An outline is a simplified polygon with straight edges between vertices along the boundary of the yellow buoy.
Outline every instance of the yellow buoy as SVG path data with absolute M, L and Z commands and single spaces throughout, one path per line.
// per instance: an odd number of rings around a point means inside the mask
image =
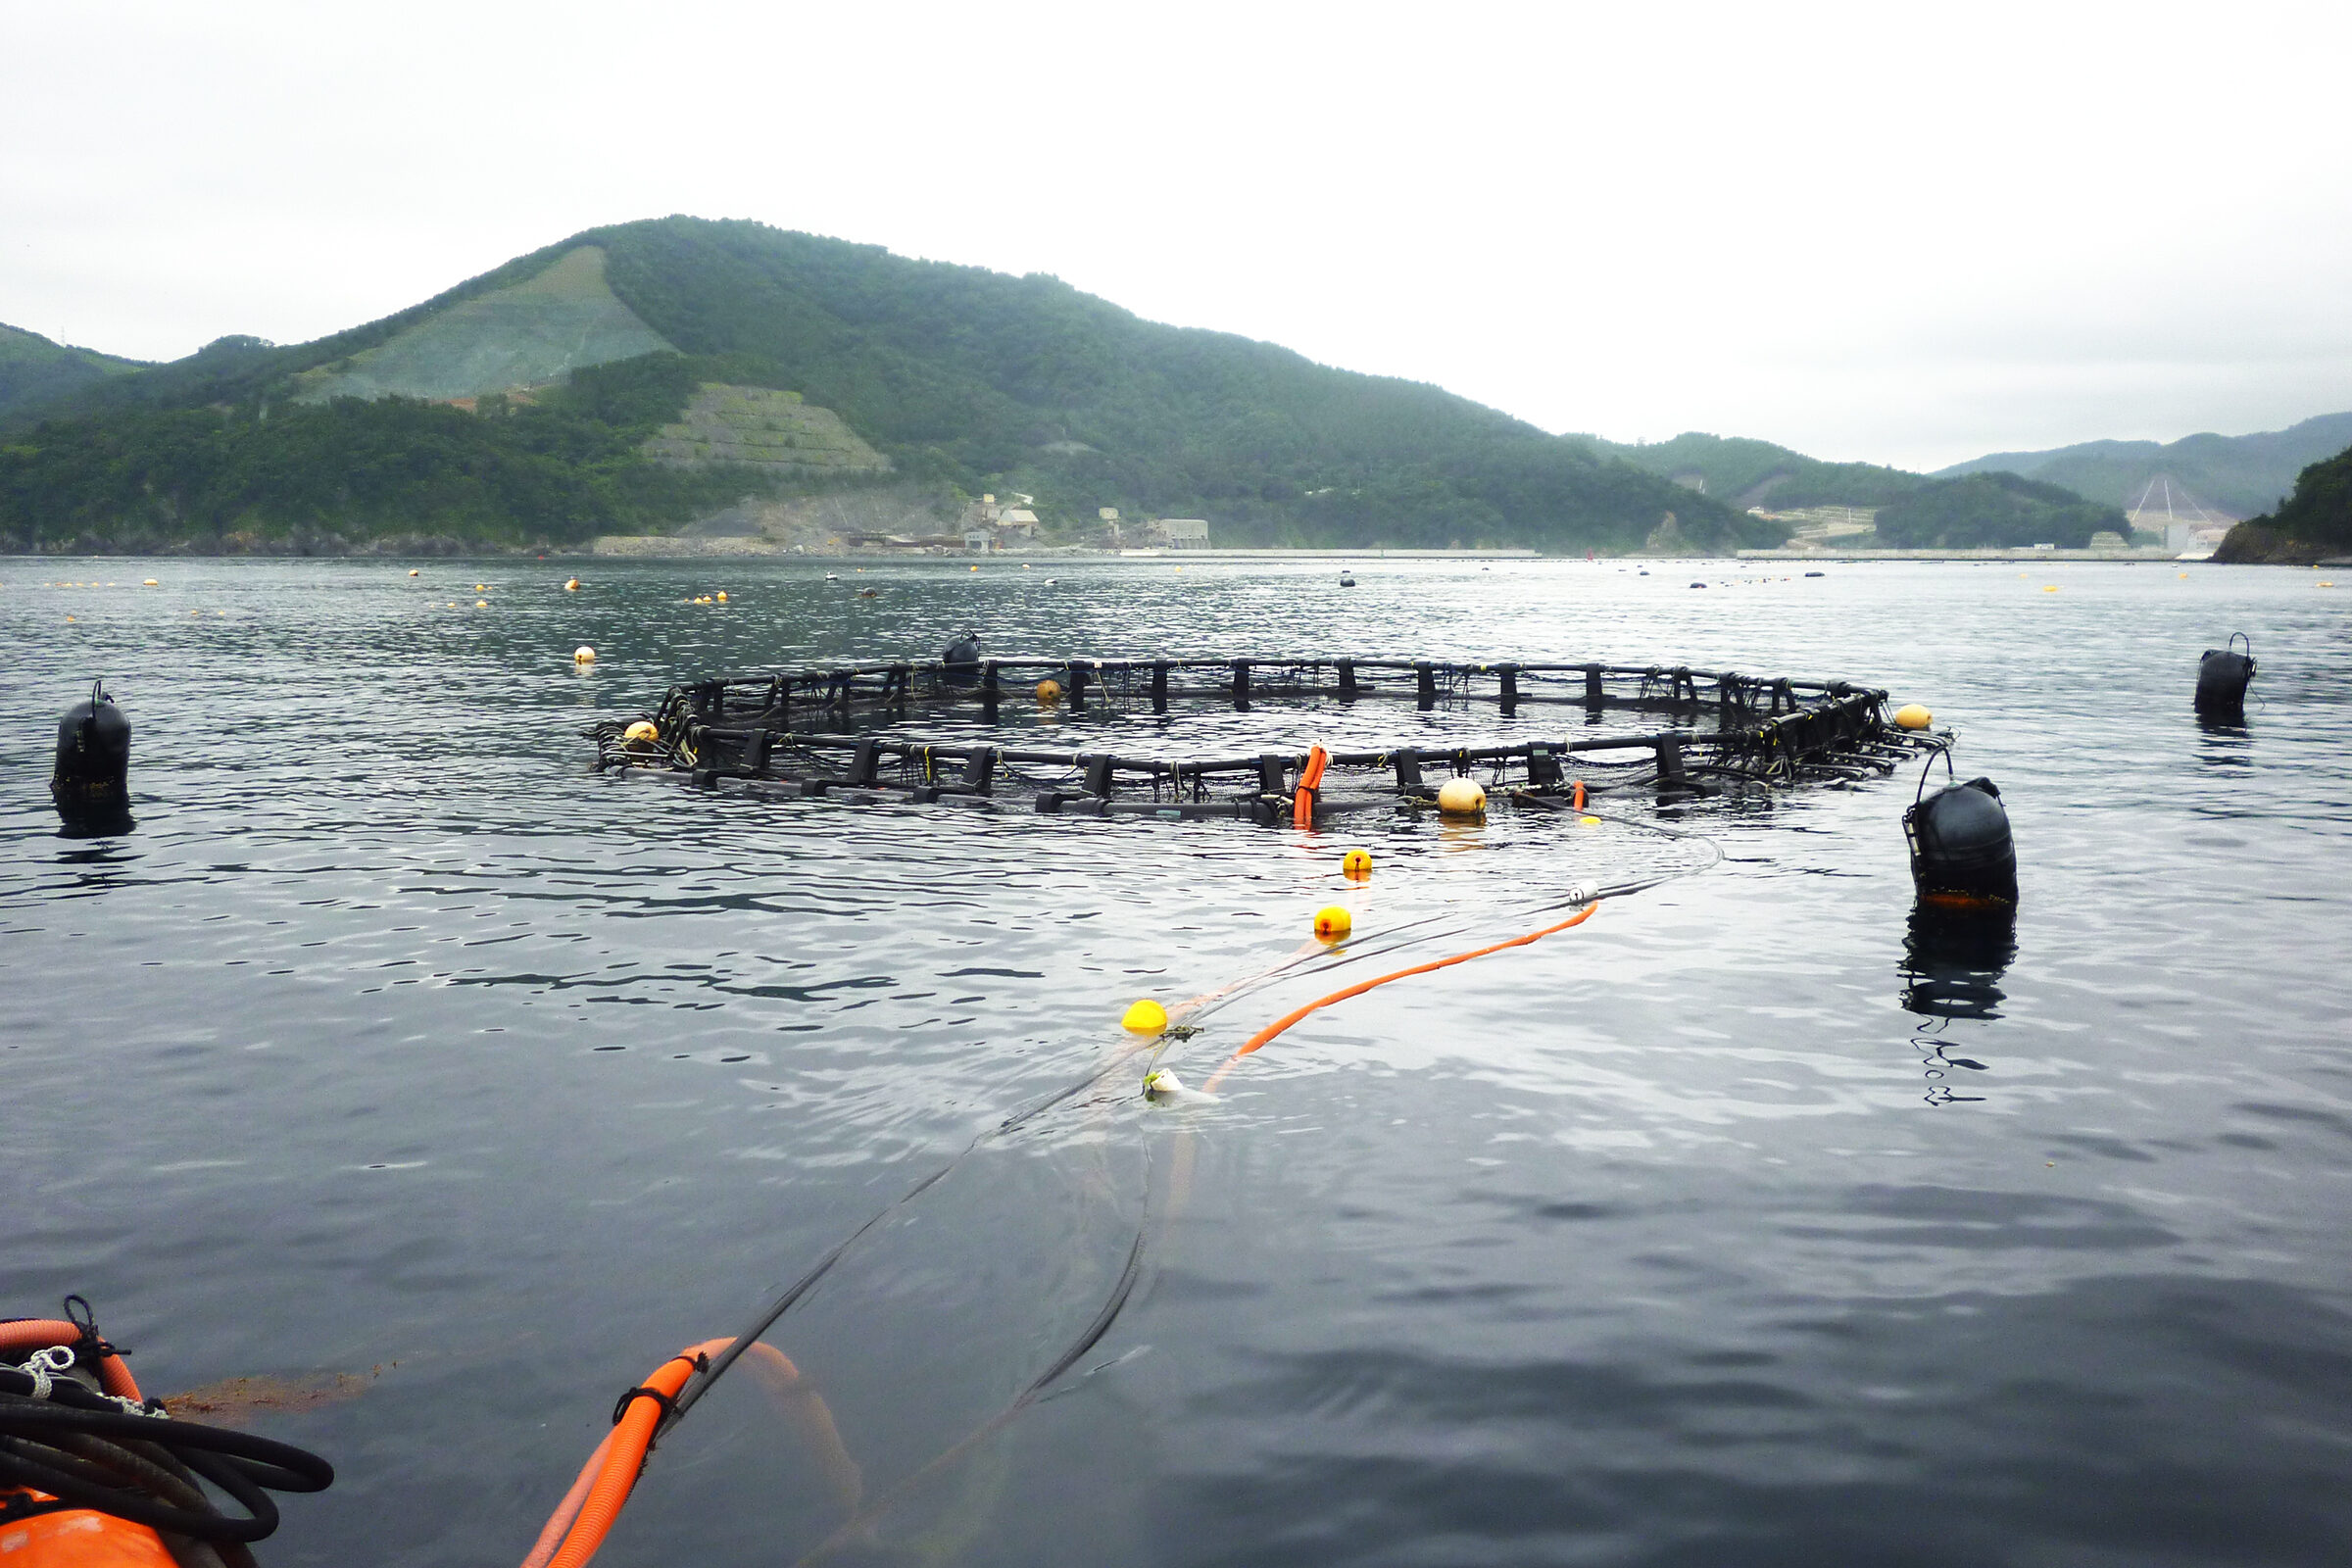
M 1486 803 L 1485 791 L 1471 779 L 1457 777 L 1446 781 L 1439 790 L 1437 801 L 1439 808 L 1445 814 L 1458 816 L 1473 816 L 1483 813 Z
M 2190 575 L 2187 572 L 2183 571 L 2178 574 L 2179 578 L 2185 579 Z
M 975 564 L 968 568 L 970 571 L 975 572 L 980 568 Z
M 487 584 L 477 584 L 475 591 L 478 593 L 487 591 Z
M 1373 859 L 1367 851 L 1360 849 L 1350 849 L 1344 855 L 1342 868 L 1345 875 L 1352 879 L 1362 879 L 1370 876 L 1373 869 Z
M 593 647 L 582 645 L 576 649 L 573 657 L 576 664 L 585 664 L 595 662 L 598 657 Z
M 2321 588 L 2332 588 L 2333 585 L 2331 580 L 2323 580 L 2316 585 Z
M 1901 706 L 1892 716 L 1894 722 L 1898 727 L 1909 730 L 1922 730 L 1931 727 L 1933 720 L 1932 711 L 1925 706 L 1915 703 Z
M 1351 915 L 1345 906 L 1331 906 L 1318 910 L 1313 917 L 1312 930 L 1316 939 L 1329 943 L 1345 939 L 1351 931 Z
M 2044 593 L 2054 593 L 2059 591 L 2057 585 L 2045 585 L 2042 590 Z
M 160 584 L 158 579 L 151 578 L 144 579 L 142 585 L 147 586 L 156 586 Z
M 1122 1016 L 1121 1025 L 1125 1030 L 1142 1035 L 1156 1035 L 1165 1031 L 1170 1020 L 1162 1004 L 1150 999 L 1142 999 L 1132 1004 Z
M 630 745 L 651 745 L 659 741 L 658 725 L 643 719 L 630 723 L 623 732 L 623 742 Z
M 418 569 L 409 569 L 408 576 L 413 577 L 416 577 L 420 574 Z
M 480 599 L 476 600 L 475 608 L 486 608 L 486 600 Z
M 577 592 L 580 586 L 579 580 L 574 577 L 566 580 L 563 586 L 565 592 Z
M 1584 815 L 1578 818 L 1579 825 L 1588 826 L 1596 826 L 1601 825 L 1602 819 L 1596 816 L 1589 815 Z
M 722 603 L 727 602 L 728 596 L 725 591 L 718 591 L 714 596 L 716 601 Z
M 1036 689 L 1036 698 L 1040 704 L 1049 705 L 1057 703 L 1062 695 L 1062 689 L 1058 682 L 1050 678 L 1040 682 Z

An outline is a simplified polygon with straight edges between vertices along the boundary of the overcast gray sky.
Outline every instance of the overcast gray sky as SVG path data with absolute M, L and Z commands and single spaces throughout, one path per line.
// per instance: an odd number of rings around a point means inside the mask
M 586 225 L 675 212 L 751 219 L 1009 271 L 1047 271 L 1152 318 L 1272 339 L 1331 365 L 1432 381 L 1552 429 L 1654 441 L 1690 428 L 1763 437 L 1820 456 L 1931 467 L 1992 450 L 2276 427 L 2352 406 L 2352 7 L 2340 5 L 1080 5 L 245 3 L 128 5 L 0 0 L 0 320 L 118 354 L 169 359 L 228 331 L 295 342 L 383 315 Z

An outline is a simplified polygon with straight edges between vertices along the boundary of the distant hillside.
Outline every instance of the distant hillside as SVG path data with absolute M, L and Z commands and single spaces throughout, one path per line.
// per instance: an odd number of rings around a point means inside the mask
M 206 409 L 224 430 L 247 420 L 285 464 L 235 499 L 252 531 L 305 526 L 323 537 L 390 528 L 405 502 L 373 463 L 380 432 L 421 416 L 393 410 L 403 397 L 501 394 L 652 343 L 732 368 L 678 383 L 678 401 L 590 438 L 594 415 L 552 395 L 537 412 L 508 399 L 498 434 L 464 436 L 435 412 L 448 464 L 466 448 L 496 468 L 492 450 L 629 495 L 639 529 L 684 523 L 685 490 L 633 471 L 665 467 L 644 452 L 640 429 L 693 422 L 685 406 L 703 381 L 798 393 L 910 480 L 1034 494 L 1041 518 L 1067 535 L 1092 526 L 1096 512 L 1206 516 L 1220 541 L 1347 545 L 1519 544 L 1558 550 L 1637 549 L 1660 530 L 1704 548 L 1778 542 L 1771 527 L 1658 476 L 1434 387 L 1320 367 L 1290 351 L 1230 335 L 1155 324 L 1042 274 L 1018 278 L 752 223 L 674 218 L 591 230 L 515 261 L 391 318 L 294 348 L 227 338 L 187 361 L 74 390 L 40 411 L 49 423 L 0 444 L 0 532 L 39 539 L 197 528 L 177 493 L 230 494 L 177 419 Z M 545 486 L 506 509 L 496 485 L 474 487 L 467 527 L 557 541 L 610 529 L 612 508 L 566 519 Z M 340 499 L 339 473 L 359 465 L 374 487 L 368 502 Z M 745 483 L 780 494 L 799 478 L 736 470 Z M 562 362 L 566 332 L 586 322 L 585 352 Z
M 2095 531 L 2110 530 L 2129 540 L 2132 531 L 2121 509 L 2090 502 L 2069 490 L 2000 470 L 1931 482 L 1880 510 L 1875 519 L 1879 546 L 1897 549 L 2023 548 L 2045 543 L 2068 549 L 2087 548 Z
M 0 420 L 13 411 L 47 404 L 80 387 L 111 377 L 125 375 L 146 368 L 139 362 L 125 360 L 85 349 L 57 344 L 44 336 L 0 323 Z
M 2352 448 L 2305 467 L 2298 475 L 2292 493 L 2273 513 L 2248 519 L 2231 529 L 2215 554 L 2216 561 L 2307 563 L 2330 556 L 2352 553 Z
M 1831 505 L 1876 508 L 1925 484 L 1925 476 L 1876 465 L 1827 463 L 1761 440 L 1689 432 L 1662 443 L 1622 445 L 1587 435 L 1567 437 L 1739 509 L 1766 507 L 1776 511 Z
M 2201 433 L 2171 442 L 2106 440 L 2043 451 L 1993 454 L 1938 471 L 1937 478 L 2000 469 L 2065 486 L 2093 501 L 2135 508 L 2152 480 L 2168 478 L 2206 506 L 2239 518 L 2268 511 L 2284 498 L 2302 469 L 2352 445 L 2352 412 L 2315 416 L 2283 430 L 2233 437 Z

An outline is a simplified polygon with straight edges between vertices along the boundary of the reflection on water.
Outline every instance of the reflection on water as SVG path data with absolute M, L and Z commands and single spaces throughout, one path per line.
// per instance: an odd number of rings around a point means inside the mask
M 2000 1018 L 2005 995 L 1999 984 L 2017 955 L 2015 905 L 1956 906 L 1924 900 L 1916 901 L 1907 923 L 1901 968 L 1903 1007 L 1922 1017 L 1910 1043 L 1920 1054 L 1929 1088 L 1924 1098 L 1932 1104 L 1984 1101 L 1984 1096 L 1960 1092 L 1952 1081 L 1956 1073 L 1987 1072 L 1986 1063 L 1955 1053 L 1948 1033 L 1953 1022 L 1988 1023 Z

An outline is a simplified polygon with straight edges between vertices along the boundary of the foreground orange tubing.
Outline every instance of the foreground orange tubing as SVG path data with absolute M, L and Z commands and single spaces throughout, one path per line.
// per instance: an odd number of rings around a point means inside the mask
M 527 1568 L 582 1568 L 601 1546 L 632 1491 L 666 1406 L 661 1401 L 642 1396 L 631 1398 L 617 1423 L 597 1449 L 525 1562 Z M 703 1358 L 725 1349 L 734 1341 L 722 1337 L 691 1347 L 658 1367 L 643 1386 L 673 1397 L 696 1371 Z M 582 1491 L 581 1482 L 589 1482 L 572 1517 L 565 1519 L 566 1508 Z
M 656 1432 L 668 1410 L 659 1401 L 639 1396 L 631 1400 L 618 1423 L 605 1436 L 547 1523 L 521 1568 L 576 1568 L 593 1557 L 630 1495 Z M 862 1480 L 841 1442 L 821 1397 L 800 1389 L 800 1371 L 779 1349 L 757 1340 L 746 1348 L 744 1358 L 756 1377 L 779 1397 L 805 1396 L 808 1406 L 798 1417 L 826 1481 L 846 1508 L 857 1508 Z M 706 1361 L 735 1343 L 730 1339 L 715 1339 L 691 1347 L 659 1368 L 644 1386 L 673 1397 Z
M 1311 748 L 1295 795 L 1293 826 L 1302 828 L 1312 828 L 1314 794 L 1328 766 L 1328 754 L 1322 746 L 1316 745 Z
M 1203 1085 L 1204 1092 L 1212 1092 L 1242 1057 L 1252 1053 L 1314 1012 L 1396 980 L 1438 970 L 1504 950 L 1529 945 L 1544 937 L 1577 926 L 1592 916 L 1597 906 L 1597 901 L 1587 905 L 1567 920 L 1506 941 L 1375 977 L 1304 1004 L 1251 1036 L 1225 1060 Z
M 0 1351 L 28 1351 L 58 1346 L 74 1346 L 83 1339 L 83 1327 L 67 1320 L 29 1319 L 0 1324 Z M 113 1396 L 144 1400 L 133 1376 L 119 1355 L 110 1354 L 100 1357 L 96 1369 L 105 1393 Z

